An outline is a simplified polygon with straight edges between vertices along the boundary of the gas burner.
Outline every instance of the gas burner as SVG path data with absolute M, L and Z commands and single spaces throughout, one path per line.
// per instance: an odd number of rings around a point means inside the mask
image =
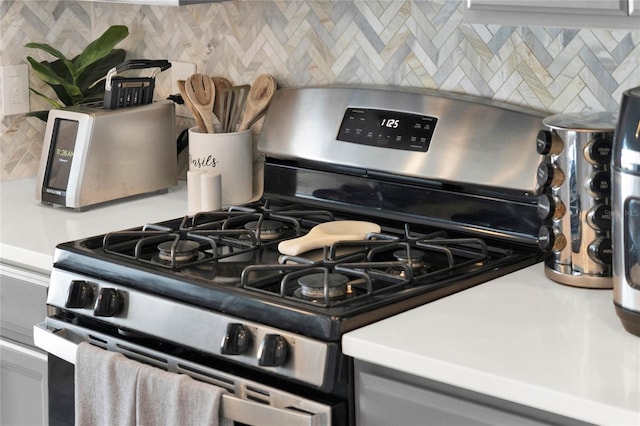
M 426 253 L 423 250 L 411 249 L 409 253 L 407 249 L 393 251 L 393 257 L 398 261 L 408 265 L 411 269 L 413 278 L 415 277 L 426 274 L 431 265 L 425 262 Z M 395 267 L 391 267 L 386 270 L 387 273 L 404 278 L 406 275 L 404 268 Z
M 403 249 L 401 250 L 393 251 L 393 256 L 399 261 L 407 263 L 410 266 L 415 269 L 428 268 L 429 265 L 425 263 L 425 257 L 426 253 L 424 251 L 415 249 L 410 251 L 409 254 L 407 250 Z
M 260 240 L 272 240 L 280 238 L 282 235 L 283 222 L 272 220 L 264 220 L 260 222 L 260 229 L 259 236 Z M 244 227 L 245 229 L 253 231 L 257 234 L 256 230 L 258 226 L 259 221 L 252 221 L 245 224 Z
M 158 250 L 158 260 L 168 262 L 182 263 L 191 261 L 198 258 L 200 252 L 197 250 L 200 248 L 200 244 L 194 241 L 186 240 L 181 240 L 177 242 L 173 240 L 161 243 L 157 246 Z
M 350 279 L 346 276 L 338 273 L 325 273 L 321 272 L 317 273 L 308 274 L 298 278 L 298 283 L 301 287 L 295 291 L 294 295 L 301 298 L 315 300 L 325 300 L 325 283 L 329 299 L 332 300 L 343 298 L 347 293 L 347 283 Z

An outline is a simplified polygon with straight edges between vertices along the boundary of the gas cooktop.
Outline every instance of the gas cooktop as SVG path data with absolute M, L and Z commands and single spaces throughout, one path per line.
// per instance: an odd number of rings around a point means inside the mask
M 277 90 L 267 113 L 257 146 L 264 159 L 263 196 L 257 201 L 63 243 L 56 247 L 47 301 L 56 317 L 47 319 L 52 330 L 109 349 L 139 356 L 153 348 L 144 359 L 171 369 L 187 358 L 209 368 L 246 377 L 260 373 L 260 382 L 270 386 L 263 396 L 282 388 L 330 405 L 335 424 L 354 424 L 352 361 L 340 351 L 343 333 L 455 293 L 540 261 L 547 255 L 538 244 L 539 229 L 537 168 L 542 158 L 536 151 L 535 140 L 542 125 L 542 116 L 519 108 L 463 96 L 425 91 L 333 87 Z M 339 223 L 347 236 L 327 239 L 309 249 L 291 250 L 292 243 L 317 234 L 316 230 Z M 240 395 L 245 391 L 225 382 Z M 269 402 L 281 406 L 280 397 Z M 310 407 L 305 401 L 293 407 Z
M 329 246 L 295 256 L 283 255 L 277 250 L 280 242 L 305 235 L 316 225 L 337 220 L 354 219 L 353 215 L 321 209 L 309 205 L 291 204 L 265 199 L 258 202 L 214 212 L 208 212 L 62 244 L 56 252 L 55 267 L 108 279 L 112 282 L 186 303 L 281 327 L 285 324 L 289 330 L 324 339 L 338 340 L 342 332 L 452 293 L 536 261 L 540 254 L 533 248 L 425 225 L 380 219 L 381 231 L 367 235 L 363 240 L 337 242 Z M 70 294 L 81 295 L 88 284 L 78 279 Z M 119 301 L 104 300 L 109 309 Z M 116 310 L 98 316 L 118 315 Z

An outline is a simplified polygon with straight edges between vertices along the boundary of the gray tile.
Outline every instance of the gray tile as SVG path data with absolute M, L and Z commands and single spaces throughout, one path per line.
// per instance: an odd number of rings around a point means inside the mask
M 131 35 L 118 47 L 126 48 L 130 57 L 165 58 L 196 63 L 199 69 L 225 76 L 238 83 L 251 82 L 258 72 L 269 72 L 277 76 L 280 84 L 295 86 L 340 83 L 396 84 L 461 91 L 541 109 L 559 109 L 551 112 L 576 112 L 581 109 L 601 108 L 616 109 L 622 89 L 640 85 L 640 31 L 612 31 L 581 29 L 468 25 L 462 22 L 463 0 L 376 1 L 318 0 L 224 2 L 177 8 L 64 0 L 38 1 L 6 0 L 0 2 L 0 52 L 3 64 L 23 63 L 26 55 L 35 53 L 23 47 L 29 41 L 47 42 L 76 53 L 111 24 L 129 25 Z M 20 116 L 2 117 L 2 157 L 0 165 L 3 180 L 35 170 L 33 148 L 42 142 L 44 126 L 35 126 Z M 33 109 L 44 108 L 42 101 L 32 96 L 30 101 Z M 47 89 L 44 84 L 31 74 L 31 86 Z M 169 89 L 160 85 L 156 93 L 165 95 Z M 23 156 L 5 155 L 10 148 Z

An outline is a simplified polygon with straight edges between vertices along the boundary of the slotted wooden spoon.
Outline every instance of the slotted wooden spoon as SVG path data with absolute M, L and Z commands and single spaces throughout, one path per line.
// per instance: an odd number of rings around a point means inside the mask
M 223 120 L 221 116 L 224 112 L 223 101 L 220 95 L 223 89 L 229 88 L 233 85 L 229 80 L 223 77 L 216 76 L 212 76 L 211 78 L 214 84 L 215 89 L 216 93 L 215 101 L 213 107 L 213 112 L 215 117 L 221 125 Z
M 215 98 L 215 87 L 210 77 L 199 73 L 195 73 L 187 78 L 185 82 L 185 87 L 187 95 L 194 107 L 199 113 L 204 123 L 207 133 L 214 133 L 213 110 L 213 106 Z
M 265 112 L 277 88 L 276 80 L 270 74 L 262 74 L 256 78 L 250 89 L 246 105 L 238 131 L 249 129 Z
M 185 80 L 178 80 L 177 85 L 186 107 L 192 115 L 197 125 L 201 132 L 207 132 L 205 124 L 200 114 L 191 101 L 188 97 L 186 91 L 185 84 Z

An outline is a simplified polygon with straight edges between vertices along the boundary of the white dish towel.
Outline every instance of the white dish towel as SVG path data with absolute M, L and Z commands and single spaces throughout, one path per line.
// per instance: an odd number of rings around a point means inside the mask
M 76 426 L 163 426 L 216 426 L 220 424 L 220 411 L 221 397 L 225 390 L 219 387 L 197 381 L 186 375 L 171 373 L 127 358 L 123 355 L 98 348 L 86 343 L 81 343 L 78 348 L 75 372 L 75 408 Z

